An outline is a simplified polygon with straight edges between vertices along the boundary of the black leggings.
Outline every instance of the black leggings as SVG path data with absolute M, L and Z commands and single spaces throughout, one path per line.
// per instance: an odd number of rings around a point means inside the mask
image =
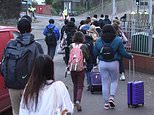
M 65 59 L 64 59 L 66 66 L 68 65 L 69 57 L 69 52 L 70 54 L 69 47 L 65 47 Z

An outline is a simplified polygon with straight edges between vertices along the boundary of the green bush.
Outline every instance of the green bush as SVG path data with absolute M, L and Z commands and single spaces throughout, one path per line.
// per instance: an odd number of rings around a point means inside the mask
M 0 0 L 0 17 L 2 17 L 2 19 L 10 19 L 14 18 L 18 19 L 20 15 L 21 7 L 21 0 Z

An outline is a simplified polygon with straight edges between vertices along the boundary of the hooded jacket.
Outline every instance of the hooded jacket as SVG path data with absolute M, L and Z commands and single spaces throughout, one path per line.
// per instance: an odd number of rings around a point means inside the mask
M 120 37 L 117 36 L 113 39 L 105 39 L 101 38 L 97 39 L 94 47 L 93 52 L 96 58 L 97 56 L 99 60 L 104 61 L 105 61 L 102 56 L 100 52 L 102 48 L 105 44 L 106 43 L 112 43 L 110 44 L 112 48 L 115 52 L 116 52 L 114 58 L 115 59 L 110 60 L 110 62 L 113 61 L 117 60 L 118 62 L 120 60 L 122 56 L 126 58 L 131 59 L 132 58 L 130 54 L 128 54 L 124 47 L 124 46 L 120 38 Z
M 48 31 L 47 28 L 47 27 L 50 28 L 54 28 L 53 32 L 55 33 L 56 40 L 58 41 L 60 37 L 60 33 L 58 28 L 53 24 L 49 24 L 49 26 L 48 24 L 44 30 L 43 34 L 46 36 Z
M 26 34 L 22 34 L 16 38 L 16 40 L 32 52 L 30 58 L 27 60 L 29 60 L 29 64 L 28 65 L 31 72 L 32 68 L 32 67 L 35 57 L 40 54 L 43 54 L 43 50 L 40 44 L 34 40 L 34 35 L 29 33 L 24 33 Z
M 31 52 L 29 54 L 28 57 L 26 57 L 28 61 L 27 61 L 28 63 L 26 68 L 28 68 L 28 71 L 25 70 L 27 73 L 26 79 L 27 81 L 31 73 L 33 64 L 36 56 L 40 55 L 38 54 L 43 54 L 43 52 L 42 48 L 40 44 L 34 40 L 34 35 L 29 33 L 25 33 L 20 35 L 15 39 L 10 40 L 6 47 L 6 51 L 8 47 L 12 47 L 14 46 L 15 48 L 15 45 L 17 49 L 18 47 L 21 48 L 21 46 L 25 49 L 23 49 L 24 51 L 27 50 Z M 14 81 L 16 82 L 12 82 L 10 84 L 9 80 L 6 84 L 8 88 L 17 89 L 24 89 L 25 85 L 25 83 L 22 84 L 19 80 Z M 21 65 L 22 68 L 21 69 L 22 71 L 24 67 Z M 21 70 L 17 70 L 15 71 L 19 71 Z M 18 69 L 20 69 L 19 67 Z M 18 75 L 17 77 L 19 77 Z M 13 77 L 12 80 L 13 81 Z M 5 53 L 5 50 L 4 51 Z

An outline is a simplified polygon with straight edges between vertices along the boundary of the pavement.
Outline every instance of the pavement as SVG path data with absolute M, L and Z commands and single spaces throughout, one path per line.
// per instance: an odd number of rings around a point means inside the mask
M 145 73 L 135 72 L 135 75 L 134 80 L 140 80 L 144 81 L 144 91 L 145 103 L 143 107 L 133 108 L 128 108 L 127 101 L 127 85 L 128 81 L 132 81 L 133 79 L 133 77 L 132 76 L 128 77 L 128 70 L 126 70 L 126 80 L 124 81 L 119 81 L 117 93 L 115 99 L 116 105 L 115 109 L 109 110 L 105 110 L 103 107 L 103 100 L 101 92 L 95 94 L 91 94 L 90 92 L 86 90 L 87 85 L 86 84 L 86 77 L 85 80 L 85 85 L 82 98 L 82 104 L 81 102 L 82 108 L 82 112 L 77 112 L 75 108 L 74 113 L 73 115 L 139 115 L 137 114 L 144 115 L 154 115 L 154 110 L 153 112 L 154 104 L 154 79 L 154 75 L 147 74 Z M 44 28 L 48 23 L 48 19 L 53 18 L 54 18 L 56 23 L 55 23 L 60 29 L 63 23 L 63 22 L 58 19 L 61 17 L 40 16 L 38 17 L 37 18 L 37 22 L 32 24 L 32 33 L 36 36 L 36 40 L 41 44 L 46 54 L 47 50 L 47 49 L 46 45 L 44 41 L 44 37 L 42 34 Z M 54 59 L 55 67 L 55 79 L 63 81 L 68 87 L 68 90 L 72 100 L 73 94 L 73 85 L 71 79 L 69 74 L 65 79 L 64 75 L 65 71 L 65 65 L 63 59 L 63 54 L 57 54 L 57 52 Z M 81 17 L 75 17 L 78 23 L 81 19 Z M 82 17 L 84 19 L 87 17 Z

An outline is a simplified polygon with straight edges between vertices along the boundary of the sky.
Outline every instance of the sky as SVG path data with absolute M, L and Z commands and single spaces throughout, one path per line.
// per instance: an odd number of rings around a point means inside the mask
M 34 0 L 38 2 L 38 4 L 43 4 L 41 3 L 46 1 L 45 0 Z

